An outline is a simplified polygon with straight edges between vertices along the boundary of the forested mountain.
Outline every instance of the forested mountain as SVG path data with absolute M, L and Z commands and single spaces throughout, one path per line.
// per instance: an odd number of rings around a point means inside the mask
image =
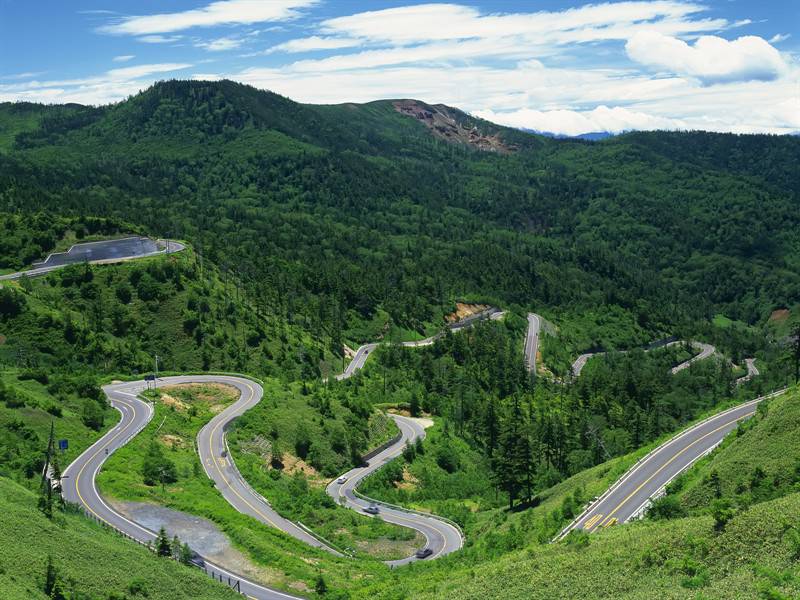
M 791 305 L 800 297 L 797 163 L 800 141 L 795 137 L 741 136 L 699 133 L 642 133 L 625 135 L 597 143 L 546 138 L 488 124 L 452 109 L 415 103 L 417 112 L 400 110 L 409 104 L 382 100 L 364 105 L 311 106 L 233 82 L 163 82 L 128 100 L 105 108 L 1 106 L 5 131 L 20 130 L 0 159 L 0 209 L 11 211 L 56 210 L 68 215 L 89 214 L 126 220 L 155 233 L 188 239 L 211 260 L 236 271 L 261 300 L 283 316 L 303 315 L 320 336 L 355 338 L 358 325 L 384 310 L 396 324 L 419 330 L 456 297 L 471 295 L 521 306 L 579 311 L 600 306 L 630 314 L 627 333 L 630 343 L 719 312 L 752 323 L 765 319 L 773 309 Z M 442 134 L 448 127 L 480 139 L 491 137 L 507 151 L 479 151 L 469 140 Z
M 210 400 L 197 409 L 188 389 L 154 401 L 158 417 L 105 466 L 99 484 L 111 498 L 153 502 L 212 519 L 261 570 L 262 582 L 296 593 L 336 598 L 523 597 L 566 595 L 653 597 L 707 587 L 725 597 L 743 580 L 747 590 L 796 591 L 797 575 L 762 574 L 763 564 L 788 571 L 797 560 L 796 523 L 766 528 L 752 567 L 738 563 L 734 578 L 724 566 L 739 555 L 744 529 L 798 503 L 797 448 L 788 429 L 770 437 L 780 419 L 795 420 L 797 392 L 736 433 L 737 440 L 698 466 L 655 507 L 660 522 L 631 527 L 637 532 L 570 536 L 566 544 L 545 547 L 557 532 L 651 447 L 702 416 L 784 385 L 800 363 L 800 349 L 789 349 L 800 308 L 800 137 L 674 132 L 631 133 L 597 141 L 550 138 L 498 126 L 443 105 L 407 99 L 324 106 L 306 105 L 234 82 L 167 81 L 111 106 L 0 104 L 0 275 L 79 242 L 129 234 L 182 239 L 185 251 L 111 266 L 80 265 L 0 286 L 0 474 L 34 488 L 50 423 L 73 440 L 65 459 L 79 454 L 115 419 L 98 386 L 118 377 L 142 377 L 158 354 L 162 371 L 237 371 L 263 380 L 264 400 L 229 425 L 230 459 L 276 510 L 356 552 L 356 560 L 334 558 L 238 513 L 209 484 L 191 441 L 212 414 Z M 360 464 L 362 453 L 394 435 L 388 409 L 431 418 L 427 436 L 362 484 L 364 493 L 454 519 L 468 542 L 461 551 L 390 572 L 374 558 L 394 557 L 416 543 L 412 533 L 339 507 L 324 491 L 329 478 Z M 479 303 L 499 306 L 506 315 L 420 347 L 380 346 L 359 374 L 339 383 L 332 376 L 360 342 L 409 340 L 438 332 L 460 307 Z M 674 375 L 669 369 L 694 354 L 688 343 L 648 352 L 634 349 L 666 336 L 715 344 L 716 355 Z M 521 355 L 528 310 L 544 316 L 536 371 L 529 373 Z M 179 468 L 169 488 L 141 478 L 150 451 Z M 732 524 L 722 536 L 703 504 L 713 494 Z M 586 349 L 613 351 L 588 363 L 579 379 L 569 373 L 573 359 Z M 757 357 L 760 375 L 742 385 L 744 358 Z M 19 505 L 32 510 L 31 495 L 0 479 Z M 616 578 L 611 568 L 637 563 L 632 577 Z M 99 546 L 114 548 L 102 531 L 86 531 Z M 572 580 L 578 571 L 586 582 L 613 581 L 603 590 Z M 159 573 L 141 582 L 158 598 Z M 60 558 L 66 573 L 79 573 L 83 565 Z M 36 578 L 41 569 L 29 559 L 25 577 Z M 72 588 L 94 591 L 96 584 L 74 581 Z M 771 564 L 774 544 L 789 544 Z M 630 537 L 644 533 L 631 556 Z

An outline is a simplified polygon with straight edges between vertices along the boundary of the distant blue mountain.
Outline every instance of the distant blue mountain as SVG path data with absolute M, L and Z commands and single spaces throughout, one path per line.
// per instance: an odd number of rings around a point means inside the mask
M 618 135 L 610 132 L 591 132 L 572 136 L 544 131 L 532 130 L 534 129 L 520 128 L 524 131 L 541 135 L 557 139 L 579 139 L 591 141 L 597 141 Z

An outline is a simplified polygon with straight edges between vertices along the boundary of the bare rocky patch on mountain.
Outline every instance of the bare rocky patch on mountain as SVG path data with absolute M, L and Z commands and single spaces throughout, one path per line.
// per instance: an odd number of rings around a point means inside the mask
M 415 100 L 398 100 L 392 103 L 396 110 L 400 113 L 414 118 L 426 125 L 436 137 L 454 143 L 464 144 L 485 151 L 506 154 L 516 151 L 516 146 L 506 143 L 498 133 L 489 134 L 480 130 L 477 125 L 466 123 L 451 109 L 444 105 L 428 105 Z

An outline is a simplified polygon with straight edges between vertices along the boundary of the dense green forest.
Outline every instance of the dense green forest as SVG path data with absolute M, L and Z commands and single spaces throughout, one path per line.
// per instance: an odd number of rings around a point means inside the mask
M 134 234 L 185 240 L 182 253 L 110 266 L 81 265 L 0 285 L 0 475 L 17 527 L 34 512 L 37 485 L 50 424 L 72 441 L 64 465 L 117 420 L 98 387 L 114 378 L 137 377 L 157 367 L 163 372 L 236 371 L 265 380 L 266 399 L 231 426 L 231 451 L 247 480 L 283 515 L 306 524 L 343 547 L 356 547 L 357 561 L 330 557 L 240 515 L 206 482 L 190 442 L 213 411 L 183 391 L 171 390 L 178 402 L 153 396 L 160 419 L 111 459 L 99 485 L 117 499 L 154 502 L 212 519 L 265 574 L 265 582 L 313 597 L 320 578 L 333 598 L 538 597 L 667 597 L 707 591 L 712 598 L 740 589 L 773 598 L 797 592 L 796 518 L 774 526 L 774 516 L 797 510 L 796 393 L 770 403 L 714 453 L 673 484 L 643 523 L 550 546 L 552 536 L 649 449 L 682 427 L 726 406 L 784 385 L 795 377 L 792 337 L 800 322 L 800 138 L 662 131 L 626 134 L 600 142 L 552 139 L 507 129 L 441 106 L 454 122 L 498 138 L 502 152 L 482 152 L 464 141 L 447 141 L 389 101 L 331 106 L 305 105 L 234 82 L 167 81 L 110 107 L 0 104 L 0 274 L 15 271 L 80 241 Z M 362 492 L 451 518 L 465 530 L 467 546 L 453 555 L 391 572 L 375 559 L 393 558 L 421 544 L 411 533 L 334 505 L 323 486 L 395 432 L 386 409 L 431 419 L 427 437 L 365 482 Z M 390 342 L 440 331 L 457 301 L 493 304 L 507 311 L 504 319 L 446 335 L 429 347 L 409 349 Z M 55 525 L 105 553 L 138 551 L 68 513 L 59 513 Z M 692 355 L 689 346 L 622 353 L 668 336 L 714 343 L 718 354 L 674 376 L 669 368 Z M 532 376 L 523 365 L 524 315 L 532 309 L 546 318 L 539 369 Z M 359 375 L 340 383 L 330 377 L 345 365 L 345 346 L 385 340 Z M 85 554 L 69 559 L 55 542 L 48 547 L 76 592 L 96 593 L 96 581 L 78 581 Z M 9 549 L 0 566 L 0 582 L 17 596 L 41 592 L 8 577 Z M 588 349 L 611 351 L 589 361 L 579 379 L 569 380 L 570 363 Z M 137 583 L 159 599 L 158 583 L 179 565 L 158 568 Z M 746 358 L 757 357 L 760 376 L 739 387 L 735 384 Z M 47 556 L 29 553 L 27 577 L 40 577 Z M 171 466 L 168 486 L 147 477 L 154 464 Z M 610 583 L 592 591 L 573 578 L 576 571 Z M 178 574 L 201 597 L 212 597 L 217 589 Z M 136 596 L 127 578 L 114 581 L 113 592 Z M 632 562 L 635 570 L 615 579 L 614 568 Z M 742 543 L 754 548 L 750 563 L 741 558 Z M 36 530 L 52 530 L 37 514 Z
M 328 336 L 333 346 L 381 308 L 395 324 L 418 330 L 454 298 L 471 294 L 525 307 L 626 312 L 628 341 L 667 330 L 720 312 L 751 324 L 765 320 L 773 309 L 791 306 L 800 295 L 796 161 L 800 153 L 798 138 L 707 134 L 631 134 L 600 143 L 554 140 L 497 128 L 518 150 L 501 156 L 438 140 L 420 123 L 395 111 L 391 102 L 321 107 L 303 105 L 237 83 L 164 82 L 120 104 L 101 108 L 55 107 L 43 110 L 39 127 L 19 132 L 12 147 L 0 157 L 0 208 L 10 212 L 52 210 L 68 215 L 106 216 L 134 223 L 152 233 L 189 239 L 208 259 L 233 272 L 266 309 L 291 320 L 302 317 L 320 338 Z M 3 104 L 5 122 L 23 107 Z M 601 331 L 591 342 L 603 343 L 613 336 Z

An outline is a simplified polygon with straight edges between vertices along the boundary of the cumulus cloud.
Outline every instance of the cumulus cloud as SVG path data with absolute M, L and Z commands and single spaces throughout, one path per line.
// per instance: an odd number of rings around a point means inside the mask
M 632 130 L 649 130 L 660 129 L 664 130 L 687 129 L 687 124 L 681 120 L 656 116 L 619 107 L 610 108 L 602 105 L 588 111 L 564 110 L 542 111 L 530 109 L 525 109 L 509 112 L 496 112 L 492 110 L 481 110 L 473 112 L 477 116 L 501 124 L 517 128 L 569 136 L 575 136 L 588 133 L 598 132 L 619 133 Z
M 235 24 L 249 24 L 268 21 L 282 21 L 296 18 L 299 14 L 298 9 L 312 6 L 318 0 L 220 0 L 209 4 L 204 7 L 180 12 L 125 17 L 103 26 L 97 30 L 103 33 L 132 35 L 136 36 L 177 32 L 195 27 L 205 27 Z
M 692 46 L 679 39 L 653 31 L 637 32 L 626 44 L 626 52 L 631 59 L 646 66 L 678 75 L 695 78 L 705 84 L 710 84 L 752 80 L 769 81 L 776 79 L 787 72 L 787 65 L 777 50 L 762 38 L 755 36 L 743 36 L 731 41 L 715 36 L 700 36 Z
M 270 55 L 268 60 L 252 61 L 249 68 L 234 67 L 215 57 L 213 73 L 192 73 L 191 78 L 214 79 L 225 77 L 281 93 L 298 101 L 318 103 L 363 102 L 383 98 L 413 97 L 432 102 L 442 102 L 508 125 L 569 135 L 598 131 L 618 132 L 633 129 L 698 129 L 784 133 L 800 129 L 797 84 L 800 73 L 796 60 L 780 53 L 763 39 L 747 36 L 729 42 L 718 35 L 735 27 L 746 27 L 749 21 L 706 17 L 707 7 L 688 0 L 627 0 L 540 12 L 491 13 L 472 6 L 447 3 L 409 5 L 299 23 L 299 37 L 236 58 Z M 255 44 L 258 32 L 289 29 L 277 23 L 254 29 L 248 23 L 294 19 L 317 0 L 216 1 L 194 10 L 141 17 L 116 18 L 103 29 L 107 33 L 133 35 L 139 41 L 165 44 L 182 41 L 182 53 L 196 47 L 219 51 Z M 119 100 L 162 77 L 153 68 L 128 71 L 119 69 L 81 80 L 16 83 L 0 81 L 0 99 L 99 103 Z M 226 25 L 225 37 L 205 39 L 187 29 Z M 191 65 L 165 63 L 164 70 Z M 322 55 L 295 56 L 312 51 Z M 786 39 L 778 34 L 770 43 Z

